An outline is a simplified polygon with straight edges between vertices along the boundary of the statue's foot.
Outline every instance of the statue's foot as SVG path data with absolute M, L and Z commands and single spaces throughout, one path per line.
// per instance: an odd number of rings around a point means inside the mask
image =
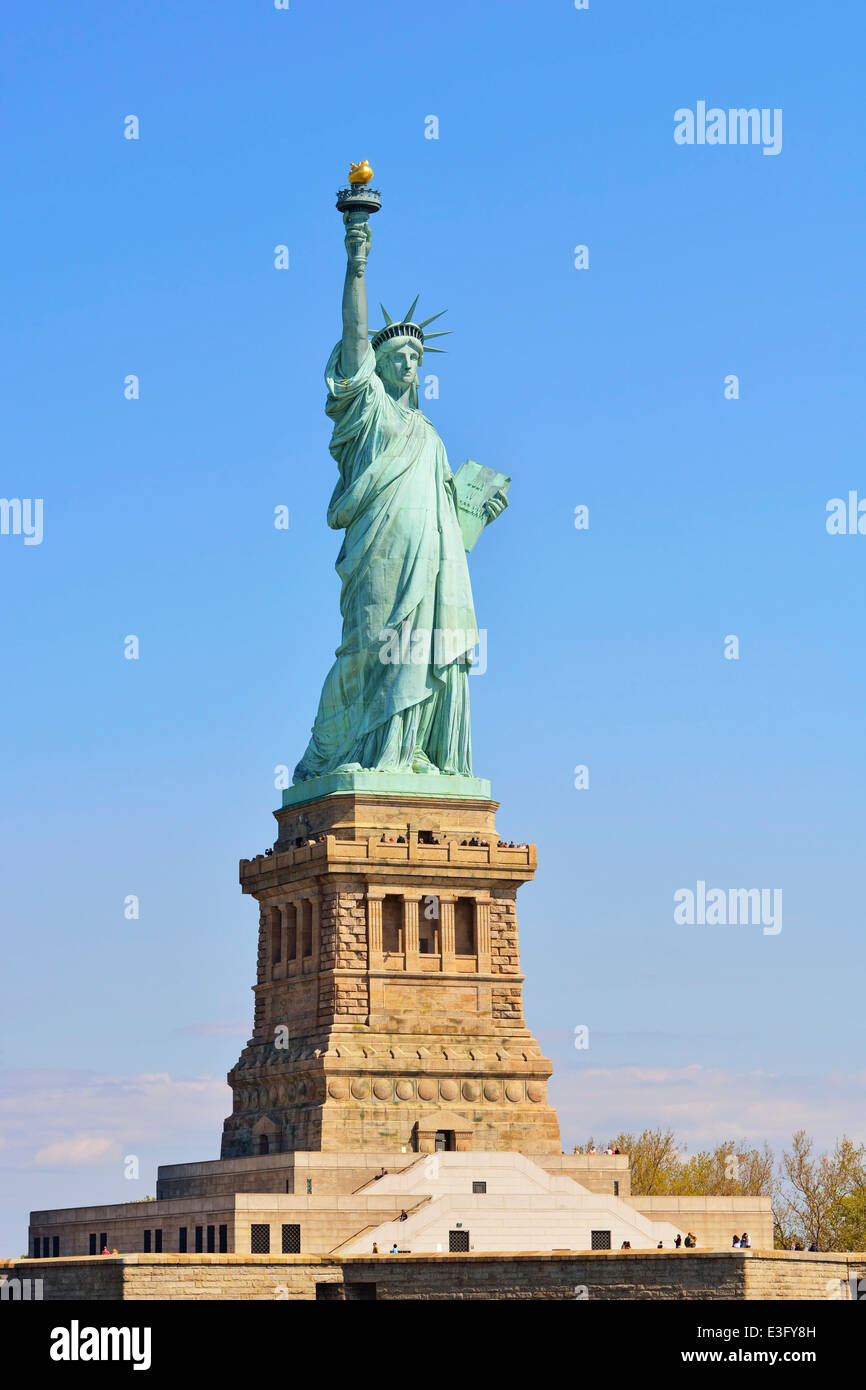
M 440 771 L 424 752 L 420 750 L 416 750 L 413 758 L 412 769 L 412 773 L 431 774 L 436 774 Z
M 364 770 L 361 764 L 357 762 L 352 762 L 339 765 L 334 771 L 337 773 L 354 773 L 364 771 Z

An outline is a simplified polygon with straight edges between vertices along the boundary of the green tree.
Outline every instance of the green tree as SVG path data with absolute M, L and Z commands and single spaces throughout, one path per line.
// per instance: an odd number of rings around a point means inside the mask
M 620 1133 L 613 1142 L 613 1146 L 630 1157 L 631 1189 L 634 1194 L 645 1195 L 662 1195 L 671 1191 L 680 1162 L 673 1130 L 645 1129 L 640 1134 Z
M 866 1251 L 866 1188 L 860 1186 L 856 1191 L 842 1198 L 838 1209 L 833 1212 L 832 1221 L 841 1243 L 840 1248 L 849 1251 Z
M 774 1156 L 767 1143 L 762 1150 L 744 1146 L 733 1140 L 721 1142 L 713 1150 L 702 1150 L 681 1163 L 669 1191 L 675 1195 L 724 1196 L 771 1196 L 773 1182 Z
M 866 1250 L 866 1148 L 843 1135 L 830 1152 L 815 1155 L 813 1140 L 802 1129 L 793 1134 L 791 1150 L 784 1152 L 776 1172 L 774 1154 L 766 1142 L 761 1149 L 730 1140 L 688 1156 L 671 1129 L 645 1129 L 639 1133 L 621 1132 L 611 1144 L 630 1159 L 632 1195 L 717 1196 L 770 1196 L 772 1203 L 776 1247 L 788 1248 L 796 1242 L 805 1249 L 815 1243 L 821 1251 Z M 588 1152 L 595 1142 L 591 1138 L 574 1152 Z
M 866 1204 L 866 1147 L 855 1144 L 847 1135 L 837 1139 L 833 1152 L 813 1155 L 813 1139 L 802 1128 L 793 1135 L 791 1150 L 783 1153 L 775 1192 L 774 1215 L 777 1245 L 787 1248 L 794 1241 L 807 1248 L 814 1243 L 823 1251 L 866 1249 L 866 1224 L 863 1217 Z

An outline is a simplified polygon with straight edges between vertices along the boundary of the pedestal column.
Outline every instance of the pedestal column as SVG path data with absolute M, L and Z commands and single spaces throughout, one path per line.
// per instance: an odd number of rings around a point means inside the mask
M 405 968 L 407 972 L 419 970 L 419 908 L 422 897 L 406 895 L 404 899 L 404 932 L 405 954 Z
M 455 908 L 456 896 L 439 894 L 441 972 L 454 972 L 456 968 L 455 957 Z

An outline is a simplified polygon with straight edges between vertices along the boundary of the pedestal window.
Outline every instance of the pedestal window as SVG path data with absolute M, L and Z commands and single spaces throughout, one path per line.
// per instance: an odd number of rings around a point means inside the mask
M 389 894 L 384 897 L 382 904 L 382 949 L 384 953 L 394 954 L 403 952 L 403 902 L 401 895 Z
M 476 951 L 475 901 L 470 898 L 463 897 L 456 900 L 454 911 L 455 955 L 474 956 Z

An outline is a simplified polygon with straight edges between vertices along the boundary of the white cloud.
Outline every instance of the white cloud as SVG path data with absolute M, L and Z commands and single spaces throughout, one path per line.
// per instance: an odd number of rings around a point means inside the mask
M 123 1153 L 169 1145 L 174 1149 L 186 1138 L 196 1146 L 189 1159 L 201 1157 L 202 1132 L 208 1133 L 208 1152 L 217 1147 L 223 1118 L 231 1109 L 230 1091 L 223 1078 L 174 1078 L 168 1073 L 143 1073 L 133 1077 L 69 1070 L 29 1069 L 4 1073 L 0 1102 L 0 1129 L 6 1163 L 91 1167 Z
M 644 1128 L 671 1128 L 690 1150 L 734 1138 L 760 1146 L 766 1139 L 777 1152 L 789 1145 L 793 1131 L 802 1127 L 814 1136 L 819 1147 L 829 1147 L 841 1133 L 866 1142 L 866 1113 L 864 1109 L 864 1073 L 839 1071 L 813 1076 L 779 1075 L 759 1070 L 738 1072 L 692 1064 L 679 1068 L 651 1068 L 628 1066 L 607 1069 L 562 1065 L 555 1070 L 549 1098 L 559 1111 L 565 1149 L 591 1135 L 604 1141 L 621 1131 L 639 1131 Z
M 176 1078 L 167 1073 L 143 1073 L 135 1076 L 45 1068 L 10 1071 L 0 1074 L 0 1124 L 3 1176 L 0 1185 L 0 1255 L 17 1254 L 26 1246 L 27 1211 L 126 1201 L 154 1193 L 157 1164 L 217 1158 L 223 1120 L 231 1109 L 230 1091 L 222 1077 Z M 124 1159 L 131 1154 L 138 1158 L 137 1176 L 129 1173 Z
M 60 1140 L 41 1149 L 35 1154 L 34 1161 L 37 1165 L 44 1166 L 68 1165 L 78 1168 L 97 1164 L 111 1153 L 118 1153 L 118 1144 L 110 1138 L 84 1135 L 77 1135 L 67 1140 Z

